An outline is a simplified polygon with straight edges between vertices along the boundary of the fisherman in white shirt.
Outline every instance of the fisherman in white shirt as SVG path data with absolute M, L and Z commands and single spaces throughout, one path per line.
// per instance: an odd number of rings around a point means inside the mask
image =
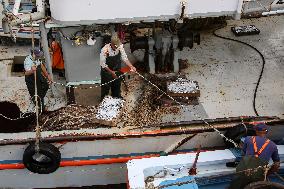
M 40 49 L 36 48 L 32 49 L 30 54 L 26 57 L 24 62 L 25 76 L 25 81 L 30 95 L 34 103 L 35 103 L 35 81 L 34 74 L 36 71 L 37 81 L 37 90 L 39 98 L 38 105 L 42 105 L 41 106 L 39 110 L 44 111 L 45 109 L 44 102 L 44 98 L 46 94 L 49 87 L 49 83 L 53 82 L 52 81 L 51 77 L 48 73 L 46 69 L 40 60 L 41 57 L 43 57 L 43 53 Z M 33 59 L 33 53 L 35 57 L 34 61 Z
M 135 72 L 136 72 L 136 68 L 132 65 L 128 59 L 127 55 L 125 52 L 123 45 L 117 35 L 118 34 L 114 34 L 111 38 L 111 43 L 107 44 L 102 48 L 100 56 L 101 74 L 101 84 L 107 83 L 117 78 L 120 72 L 121 66 L 121 61 L 125 62 L 126 65 L 130 67 L 130 71 Z M 121 98 L 121 79 L 117 79 L 109 84 L 105 85 L 102 86 L 101 93 L 101 101 L 107 95 L 108 95 L 110 88 L 111 90 L 111 95 L 114 97 Z

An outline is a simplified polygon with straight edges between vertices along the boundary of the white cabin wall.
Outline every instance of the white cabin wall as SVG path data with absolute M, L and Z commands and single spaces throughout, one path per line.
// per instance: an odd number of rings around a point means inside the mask
M 118 1 L 112 0 L 105 1 L 97 0 L 80 0 L 82 1 L 74 0 L 50 0 L 50 3 L 52 16 L 56 21 L 63 22 L 83 22 L 106 23 L 111 22 L 134 21 L 160 19 L 178 18 L 181 13 L 181 0 L 176 0 L 167 1 L 163 0 L 145 0 L 141 1 L 125 0 Z M 204 16 L 202 17 L 220 16 L 229 15 L 234 16 L 237 11 L 239 0 L 191 0 L 186 2 L 185 14 L 190 17 L 197 17 Z

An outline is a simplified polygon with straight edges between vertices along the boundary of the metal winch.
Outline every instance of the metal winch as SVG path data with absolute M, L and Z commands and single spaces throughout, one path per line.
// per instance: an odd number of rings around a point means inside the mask
M 185 47 L 193 48 L 194 43 L 200 45 L 200 33 L 181 28 L 177 32 L 173 32 L 164 28 L 160 30 L 153 28 L 152 35 L 144 36 L 139 36 L 131 35 L 130 46 L 132 52 L 138 49 L 144 49 L 145 51 L 144 58 L 144 62 L 146 65 L 149 72 L 153 74 L 158 73 L 179 72 L 179 63 L 178 61 L 180 57 L 180 51 Z

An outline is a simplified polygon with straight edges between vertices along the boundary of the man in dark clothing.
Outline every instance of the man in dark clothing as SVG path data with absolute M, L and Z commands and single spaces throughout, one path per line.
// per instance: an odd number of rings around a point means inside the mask
M 122 79 L 117 79 L 121 68 L 121 61 L 124 61 L 126 65 L 130 67 L 130 71 L 135 72 L 136 72 L 136 68 L 132 65 L 128 59 L 122 44 L 121 44 L 120 40 L 117 35 L 118 34 L 114 34 L 111 38 L 111 43 L 107 44 L 102 48 L 100 56 L 100 64 L 102 68 L 101 71 L 101 84 L 104 84 L 116 79 L 118 80 L 116 80 L 108 84 L 102 86 L 101 91 L 101 101 L 107 95 L 108 95 L 110 88 L 111 90 L 111 96 L 121 98 L 121 80 Z
M 277 147 L 275 143 L 266 138 L 266 135 L 268 131 L 267 125 L 263 123 L 260 123 L 255 126 L 256 136 L 250 136 L 246 137 L 244 141 L 243 150 L 244 156 L 236 168 L 237 176 L 232 182 L 229 188 L 232 189 L 243 188 L 250 183 L 258 181 L 263 181 L 267 173 L 274 172 L 278 170 L 280 166 L 280 160 Z M 272 159 L 274 163 L 270 169 L 267 168 L 270 158 Z
M 30 95 L 35 105 L 35 81 L 34 74 L 36 71 L 37 80 L 36 78 L 37 86 L 37 92 L 39 97 L 38 100 L 38 105 L 41 105 L 39 111 L 44 111 L 45 109 L 44 102 L 44 98 L 46 94 L 49 87 L 49 83 L 53 82 L 52 81 L 52 80 L 46 69 L 42 64 L 40 60 L 40 59 L 43 55 L 43 52 L 36 48 L 37 49 L 32 49 L 31 52 L 26 58 L 24 62 L 25 74 L 25 81 Z

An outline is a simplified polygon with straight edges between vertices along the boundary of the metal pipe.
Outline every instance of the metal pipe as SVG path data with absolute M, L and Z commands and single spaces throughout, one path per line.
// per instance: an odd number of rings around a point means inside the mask
M 16 18 L 13 17 L 9 18 L 7 16 L 2 19 L 2 24 L 4 32 L 6 31 L 7 34 L 7 27 L 5 26 L 9 25 L 11 26 L 11 27 L 16 25 L 21 24 L 28 22 L 30 22 L 31 18 L 32 18 L 33 21 L 38 20 L 45 18 L 45 11 L 44 4 L 44 0 L 36 0 L 37 12 L 28 14 L 19 15 L 18 14 Z M 8 33 L 12 31 L 10 29 L 10 31 Z M 6 23 L 7 21 L 8 23 L 8 24 Z
M 2 20 L 4 14 L 2 14 L 4 10 L 4 2 L 1 2 L 0 7 L 0 20 Z
M 45 65 L 49 74 L 53 81 L 52 63 L 49 51 L 48 41 L 47 36 L 47 32 L 45 27 L 45 23 L 44 22 L 40 22 L 39 25 L 39 27 L 41 35 L 41 44 L 43 49 L 45 60 Z M 50 88 L 53 96 L 55 93 L 55 91 L 56 89 L 54 85 L 50 85 Z
M 16 19 L 10 21 L 11 26 L 15 26 L 19 24 L 23 24 L 27 22 L 29 22 L 30 18 L 31 17 L 33 21 L 39 20 L 44 18 L 45 16 L 45 12 L 37 12 L 29 14 L 18 15 Z
M 88 135 L 84 136 L 80 135 L 75 135 L 60 136 L 41 138 L 42 143 L 43 142 L 53 143 L 60 142 L 82 141 L 102 140 L 119 139 L 131 138 L 135 138 L 159 136 L 179 135 L 184 134 L 195 134 L 205 132 L 213 132 L 215 131 L 211 128 L 207 127 L 202 127 L 204 128 L 191 128 L 180 130 L 181 129 L 169 130 L 165 131 L 161 130 L 150 132 L 133 133 L 123 134 L 117 134 L 95 135 Z M 0 146 L 6 145 L 10 145 L 25 144 L 35 142 L 35 138 L 29 138 L 27 139 L 22 139 L 0 140 Z M 219 129 L 217 130 L 223 131 L 229 128 L 217 128 Z M 234 125 L 230 127 L 230 128 L 235 126 L 237 125 Z
M 7 12 L 6 8 L 8 4 L 8 1 L 6 0 L 2 0 L 2 8 L 3 10 L 0 9 L 1 11 L 0 13 L 4 13 L 2 14 L 0 14 L 0 16 L 4 15 L 3 16 L 5 17 L 1 17 L 2 18 L 2 25 L 3 31 L 5 34 L 9 33 L 10 30 L 9 27 L 7 18 L 4 16 L 8 13 Z
M 238 3 L 237 10 L 234 18 L 236 19 L 234 20 L 240 20 L 241 19 L 241 15 L 242 11 L 243 3 L 244 0 L 239 0 Z
M 181 146 L 187 142 L 195 136 L 196 136 L 196 134 L 192 134 L 194 135 L 187 136 L 176 142 L 165 150 L 159 155 L 161 155 L 165 156 L 174 152 L 175 151 Z
M 2 0 L 2 3 L 1 3 L 4 11 L 6 11 L 6 7 L 7 7 L 9 3 L 8 0 Z
M 14 15 L 18 15 L 20 13 L 18 13 L 20 6 L 21 0 L 15 0 L 12 12 Z
M 279 14 L 283 14 L 284 12 L 284 10 L 275 10 L 277 11 L 263 12 L 262 14 L 263 16 L 274 15 Z
M 175 122 L 158 124 L 147 126 L 145 127 L 157 127 L 164 128 L 175 127 L 179 127 L 183 125 L 186 125 L 199 124 L 203 125 L 205 121 L 210 124 L 226 123 L 233 122 L 239 122 L 243 121 L 245 122 L 249 122 L 256 121 L 254 122 L 260 121 L 275 120 L 279 120 L 279 118 L 275 116 L 258 116 L 260 117 L 254 116 L 249 116 L 247 117 L 238 117 L 220 118 L 213 119 L 197 120 L 187 121 L 179 122 Z
M 6 18 L 5 16 L 2 20 L 2 27 L 4 34 L 9 34 L 10 32 L 10 27 L 7 19 Z
M 244 10 L 243 9 L 243 14 L 246 14 L 258 12 L 267 12 L 267 10 L 276 11 L 278 9 L 282 9 L 284 8 L 284 4 L 273 4 L 270 6 L 266 6 L 254 8 L 248 8 Z M 248 5 L 247 3 L 246 5 Z
M 45 0 L 36 0 L 37 13 L 38 12 L 45 12 L 45 9 L 44 4 Z
M 134 138 L 146 137 L 161 136 L 177 135 L 186 134 L 195 134 L 205 132 L 214 132 L 213 128 L 201 126 L 203 127 L 190 127 L 182 129 L 177 128 L 165 130 L 157 130 L 145 132 L 137 133 L 136 132 L 132 133 L 109 134 L 99 135 L 90 134 L 82 135 L 77 134 L 79 135 L 73 134 L 75 135 L 58 136 L 42 138 L 41 141 L 44 142 L 49 142 L 51 143 L 56 142 L 79 141 L 103 140 L 115 139 Z M 35 141 L 34 137 L 27 139 L 19 139 L 0 140 L 0 146 L 7 145 L 25 144 L 30 143 Z M 221 124 L 217 126 L 215 125 L 214 127 L 221 131 L 225 131 L 226 129 L 234 127 L 240 124 L 241 124 L 241 122 L 237 122 L 239 123 Z M 284 123 L 284 120 L 279 119 L 270 121 L 270 124 L 283 123 Z M 186 142 L 187 138 L 186 139 L 181 141 L 181 143 Z M 184 123 L 183 127 L 184 126 L 188 126 L 190 125 Z M 182 125 L 179 126 L 182 127 Z
M 44 22 L 40 22 L 39 26 L 41 37 L 41 43 L 43 48 L 45 59 L 45 64 L 48 72 L 52 78 L 53 80 L 52 67 L 52 62 L 50 56 L 49 50 L 47 37 L 47 33 Z

